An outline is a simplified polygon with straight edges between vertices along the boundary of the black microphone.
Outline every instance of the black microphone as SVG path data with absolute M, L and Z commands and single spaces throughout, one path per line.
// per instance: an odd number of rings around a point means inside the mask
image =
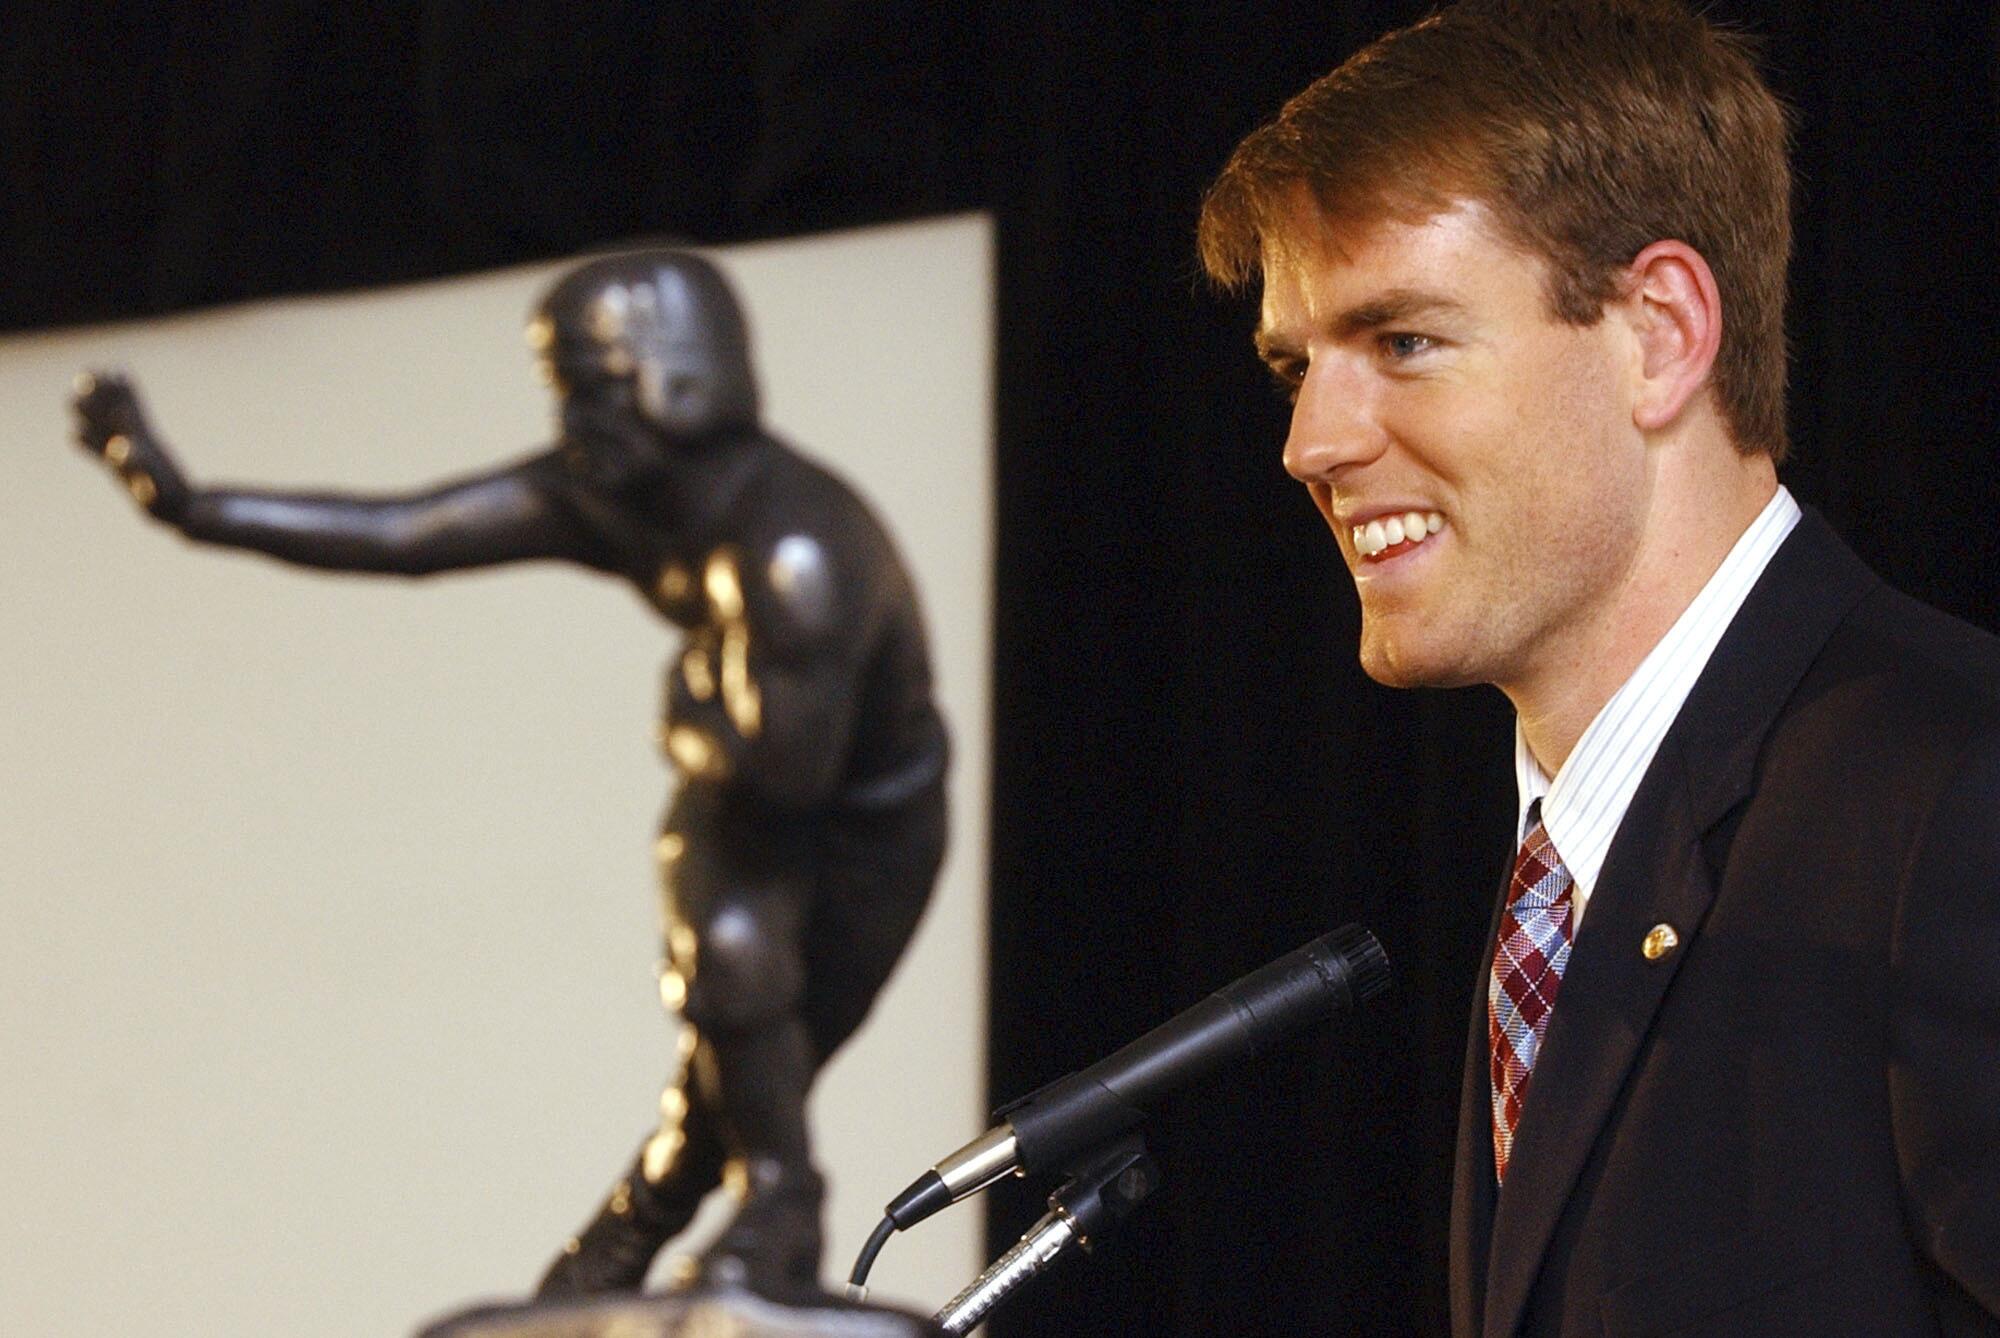
M 1057 1081 L 996 1112 L 1000 1124 L 932 1167 L 885 1208 L 887 1219 L 900 1231 L 1017 1170 L 1024 1174 L 1047 1171 L 1140 1123 L 1150 1105 L 1169 1091 L 1227 1063 L 1253 1056 L 1268 1043 L 1380 995 L 1391 981 L 1387 957 L 1372 933 L 1348 924 L 1242 978 L 1097 1063 Z

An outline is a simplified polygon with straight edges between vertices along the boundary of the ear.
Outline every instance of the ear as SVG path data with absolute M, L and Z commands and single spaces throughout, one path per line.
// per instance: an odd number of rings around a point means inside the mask
M 1657 430 L 1670 425 L 1708 382 L 1719 345 L 1723 317 L 1719 291 L 1707 262 L 1691 246 L 1676 240 L 1661 240 L 1644 248 L 1626 270 L 1623 301 L 1637 337 L 1640 355 L 1639 378 L 1633 409 L 1635 425 L 1644 430 Z

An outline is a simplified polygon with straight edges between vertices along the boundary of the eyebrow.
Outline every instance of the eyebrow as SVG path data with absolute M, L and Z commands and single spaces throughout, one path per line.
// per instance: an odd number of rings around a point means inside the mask
M 1455 299 L 1417 289 L 1391 289 L 1337 314 L 1328 324 L 1330 333 L 1337 339 L 1346 339 L 1388 326 L 1426 318 L 1463 316 L 1468 309 Z M 1261 325 L 1252 336 L 1259 356 L 1267 361 L 1292 355 L 1298 351 Z

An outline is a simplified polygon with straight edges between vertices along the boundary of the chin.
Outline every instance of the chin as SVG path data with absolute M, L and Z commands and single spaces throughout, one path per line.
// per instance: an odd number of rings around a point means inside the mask
M 1370 679 L 1385 686 L 1396 688 L 1452 688 L 1488 681 L 1469 669 L 1456 657 L 1440 653 L 1434 648 L 1412 645 L 1408 642 L 1370 634 L 1364 626 L 1359 655 L 1360 666 Z

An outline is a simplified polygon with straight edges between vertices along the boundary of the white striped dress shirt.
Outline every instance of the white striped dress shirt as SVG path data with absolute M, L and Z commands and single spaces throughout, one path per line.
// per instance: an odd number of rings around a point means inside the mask
M 1532 757 L 1517 719 L 1515 758 L 1519 802 L 1517 829 L 1525 840 L 1530 804 L 1541 799 L 1540 816 L 1553 846 L 1574 879 L 1571 930 L 1574 934 L 1597 882 L 1609 848 L 1643 776 L 1715 648 L 1760 575 L 1801 516 L 1800 508 L 1782 485 L 1679 618 L 1591 722 L 1552 781 Z

